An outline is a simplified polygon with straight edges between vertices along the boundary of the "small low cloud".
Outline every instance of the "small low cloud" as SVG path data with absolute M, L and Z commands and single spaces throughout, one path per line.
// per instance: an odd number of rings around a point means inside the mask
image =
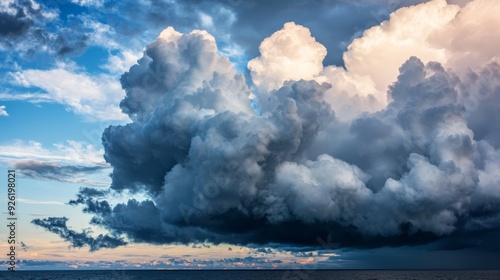
M 39 226 L 57 234 L 66 241 L 70 243 L 72 247 L 79 248 L 86 246 L 90 247 L 90 251 L 94 251 L 103 248 L 116 248 L 116 247 L 128 244 L 123 239 L 113 236 L 99 234 L 96 238 L 92 237 L 90 232 L 85 230 L 81 232 L 77 232 L 68 228 L 66 223 L 69 218 L 63 217 L 60 218 L 34 219 L 32 222 L 34 225 Z
M 71 163 L 79 165 L 91 164 L 92 165 L 100 165 L 105 164 L 103 156 L 103 150 L 97 148 L 92 145 L 82 142 L 68 140 L 64 143 L 53 144 L 50 148 L 44 147 L 41 143 L 34 141 L 25 141 L 17 140 L 10 143 L 0 145 L 0 160 L 4 161 L 35 160 L 47 162 L 53 161 Z
M 9 116 L 9 115 L 6 110 L 6 106 L 2 105 L 0 105 L 0 116 Z
M 29 246 L 25 244 L 25 243 L 21 241 L 20 243 L 21 247 L 21 249 L 26 252 L 27 252 L 29 248 Z

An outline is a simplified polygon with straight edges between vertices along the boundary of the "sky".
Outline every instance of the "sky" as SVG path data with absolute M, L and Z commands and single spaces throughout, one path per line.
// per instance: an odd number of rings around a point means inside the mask
M 492 0 L 373 0 L 255 1 L 233 0 L 143 0 L 139 1 L 81 0 L 4 0 L 0 6 L 0 171 L 7 185 L 7 170 L 17 170 L 17 267 L 21 270 L 67 269 L 196 269 L 200 268 L 357 269 L 500 269 L 500 23 L 500 2 Z M 6 228 L 2 227 L 1 252 L 8 251 Z M 2 195 L 2 218 L 7 221 L 7 199 Z

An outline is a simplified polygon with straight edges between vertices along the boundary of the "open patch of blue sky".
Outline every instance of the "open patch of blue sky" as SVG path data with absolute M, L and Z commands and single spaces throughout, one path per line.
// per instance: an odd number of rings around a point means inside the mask
M 6 101 L 1 103 L 5 105 L 9 113 L 9 117 L 0 118 L 0 124 L 3 130 L 9 133 L 0 134 L 0 143 L 5 143 L 15 139 L 27 141 L 32 140 L 36 140 L 45 145 L 50 145 L 53 143 L 63 142 L 69 139 L 80 141 L 92 140 L 90 142 L 95 145 L 99 143 L 94 139 L 88 139 L 85 135 L 85 131 L 90 131 L 94 129 L 100 129 L 103 123 L 84 122 L 81 117 L 67 110 L 64 105 L 44 102 L 36 104 L 23 101 Z

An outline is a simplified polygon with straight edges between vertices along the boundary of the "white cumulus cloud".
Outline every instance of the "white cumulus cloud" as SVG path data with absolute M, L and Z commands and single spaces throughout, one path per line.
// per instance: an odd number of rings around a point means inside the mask
M 468 69 L 478 70 L 487 64 L 498 60 L 500 50 L 497 46 L 500 42 L 500 16 L 500 1 L 478 0 L 465 3 L 449 4 L 444 0 L 433 0 L 424 3 L 399 9 L 391 14 L 389 20 L 367 30 L 350 44 L 343 56 L 345 68 L 330 65 L 323 68 L 322 62 L 326 55 L 326 50 L 311 34 L 307 28 L 293 23 L 286 23 L 282 30 L 276 32 L 264 40 L 259 48 L 261 55 L 247 63 L 255 86 L 262 90 L 272 90 L 281 87 L 284 81 L 305 79 L 331 83 L 332 87 L 325 98 L 331 105 L 339 118 L 346 120 L 352 119 L 363 112 L 372 112 L 382 109 L 387 103 L 387 92 L 389 85 L 395 82 L 401 65 L 413 55 L 425 62 L 436 61 L 442 63 L 445 68 L 452 68 L 458 75 L 464 75 Z
M 284 26 L 282 30 L 276 32 L 262 42 L 259 48 L 261 56 L 249 61 L 248 68 L 250 69 L 253 82 L 260 88 L 267 90 L 272 90 L 281 87 L 286 80 L 311 79 L 319 74 L 323 68 L 322 62 L 326 56 L 327 52 L 326 48 L 321 44 L 317 42 L 308 29 L 292 22 L 288 22 Z
M 65 105 L 76 114 L 83 116 L 89 120 L 125 120 L 126 116 L 123 114 L 118 106 L 119 102 L 123 97 L 124 93 L 116 77 L 104 74 L 93 76 L 63 66 L 56 68 L 47 70 L 29 69 L 11 73 L 14 79 L 14 83 L 19 86 L 39 88 L 45 92 L 40 94 L 42 100 L 55 102 Z M 2 99 L 10 99 L 15 100 L 20 98 L 14 94 L 3 94 Z M 28 100 L 33 99 L 37 100 L 37 95 L 25 95 Z
M 0 105 L 0 116 L 8 116 L 8 114 L 6 110 L 6 106 L 2 105 Z

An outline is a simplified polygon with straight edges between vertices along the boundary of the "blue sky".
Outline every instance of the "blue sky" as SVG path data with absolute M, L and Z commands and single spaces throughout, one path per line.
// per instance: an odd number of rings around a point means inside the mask
M 493 0 L 456 1 L 386 0 L 358 1 L 210 1 L 8 0 L 0 4 L 0 172 L 15 168 L 18 175 L 19 228 L 17 234 L 25 246 L 19 248 L 19 269 L 125 268 L 498 268 L 500 197 L 498 122 L 500 101 L 497 43 L 500 39 L 496 14 L 500 6 Z

